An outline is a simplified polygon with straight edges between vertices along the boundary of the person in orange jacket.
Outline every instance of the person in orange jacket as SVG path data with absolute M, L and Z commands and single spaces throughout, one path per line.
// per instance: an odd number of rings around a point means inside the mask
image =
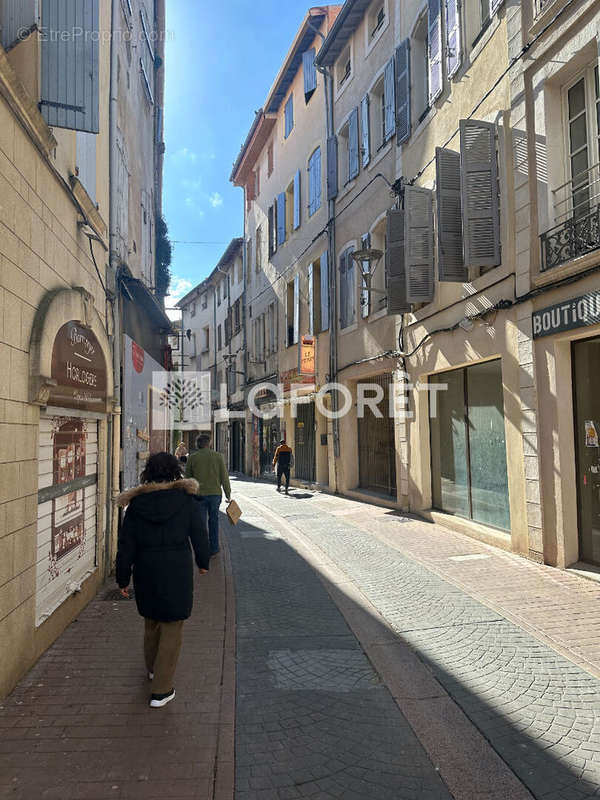
M 285 438 L 280 441 L 280 443 L 276 450 L 273 461 L 273 467 L 277 469 L 277 491 L 279 492 L 281 488 L 282 477 L 285 476 L 285 493 L 289 494 L 290 469 L 292 461 L 292 450 L 286 443 Z

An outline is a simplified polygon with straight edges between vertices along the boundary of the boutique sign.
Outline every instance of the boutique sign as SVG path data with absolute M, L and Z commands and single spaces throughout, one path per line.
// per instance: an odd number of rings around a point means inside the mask
M 99 343 L 92 332 L 72 320 L 61 327 L 55 338 L 52 356 L 52 379 L 56 381 L 50 392 L 48 405 L 60 407 L 103 412 L 105 408 L 107 393 L 107 375 L 105 359 Z
M 561 303 L 550 306 L 533 313 L 532 318 L 533 337 L 534 339 L 582 327 L 600 323 L 600 291 L 594 291 Z

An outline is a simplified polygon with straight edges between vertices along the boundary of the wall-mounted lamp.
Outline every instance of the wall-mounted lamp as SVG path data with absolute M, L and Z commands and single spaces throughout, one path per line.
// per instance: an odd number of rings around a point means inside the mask
M 387 290 L 375 288 L 371 286 L 373 276 L 384 253 L 379 249 L 367 247 L 352 252 L 351 256 L 359 268 L 362 279 L 363 288 L 369 293 L 374 292 L 382 294 L 387 294 Z

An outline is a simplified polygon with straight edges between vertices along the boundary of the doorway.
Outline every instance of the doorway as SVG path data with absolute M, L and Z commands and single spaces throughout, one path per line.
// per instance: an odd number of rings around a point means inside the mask
M 297 406 L 297 416 L 295 426 L 295 449 L 294 456 L 295 462 L 294 477 L 311 482 L 315 481 L 315 406 L 313 402 L 302 403 Z
M 376 416 L 370 406 L 365 407 L 363 417 L 358 419 L 359 487 L 386 496 L 395 497 L 397 493 L 396 484 L 396 454 L 394 432 L 394 420 L 389 411 L 389 400 L 392 389 L 392 373 L 367 379 L 369 383 L 379 385 L 383 390 L 383 396 L 377 407 L 382 416 Z
M 600 396 L 597 377 L 600 370 L 600 337 L 573 342 L 572 350 L 575 422 L 576 464 L 578 500 L 579 553 L 580 560 L 600 566 Z

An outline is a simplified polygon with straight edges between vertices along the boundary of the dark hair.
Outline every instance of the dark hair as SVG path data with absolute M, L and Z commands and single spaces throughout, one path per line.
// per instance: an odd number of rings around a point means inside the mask
M 151 455 L 148 459 L 144 470 L 141 475 L 141 483 L 165 482 L 169 482 L 181 479 L 182 475 L 181 467 L 176 457 L 167 452 L 162 452 Z
M 202 433 L 197 437 L 196 444 L 197 448 L 203 448 L 209 445 L 211 440 L 210 434 L 206 433 Z

